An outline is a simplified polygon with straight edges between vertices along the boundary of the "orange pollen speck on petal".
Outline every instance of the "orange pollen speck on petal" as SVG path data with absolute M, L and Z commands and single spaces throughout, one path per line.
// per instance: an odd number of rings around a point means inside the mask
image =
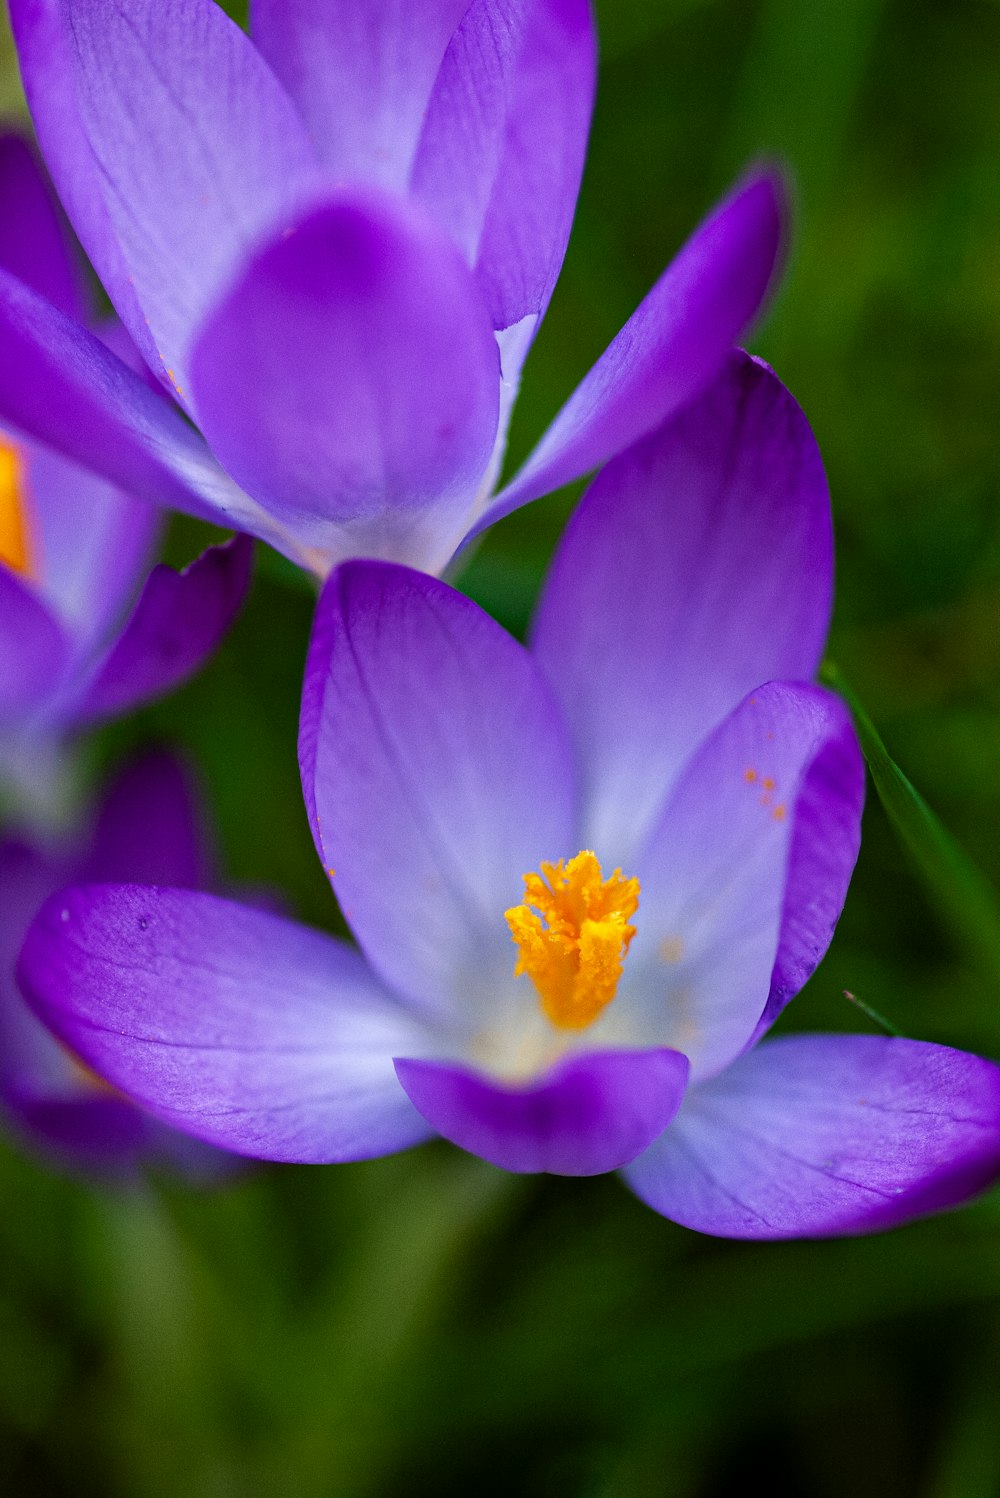
M 591 1025 L 614 998 L 628 949 L 636 930 L 629 922 L 638 908 L 640 888 L 637 878 L 625 878 L 619 868 L 604 880 L 599 860 L 592 851 L 582 851 L 568 861 L 541 862 L 541 874 L 524 874 L 525 902 L 506 911 L 505 918 L 519 951 L 514 976 L 529 975 L 538 993 L 542 1010 L 552 1024 L 562 1029 L 581 1030 Z
M 19 448 L 0 432 L 0 564 L 29 577 L 33 572 L 33 560 L 30 540 L 25 488 L 24 462 Z

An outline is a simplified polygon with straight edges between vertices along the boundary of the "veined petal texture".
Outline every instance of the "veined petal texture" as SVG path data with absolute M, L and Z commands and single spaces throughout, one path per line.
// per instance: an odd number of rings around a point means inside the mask
M 257 46 L 291 96 L 334 181 L 368 182 L 401 191 L 405 188 L 434 82 L 449 42 L 470 0 L 424 0 L 417 13 L 411 0 L 251 0 L 251 33 Z
M 348 921 L 376 969 L 395 989 L 467 1028 L 476 1025 L 479 1005 L 495 1005 L 510 982 L 515 959 L 503 912 L 521 896 L 522 876 L 544 859 L 575 853 L 575 782 L 565 732 L 550 690 L 527 652 L 472 602 L 432 578 L 391 564 L 353 562 L 333 573 L 320 602 L 307 666 L 300 735 L 303 787 L 316 843 Z
M 693 1081 L 718 1072 L 746 1048 L 765 1009 L 788 900 L 788 869 L 800 801 L 814 767 L 834 744 L 853 737 L 849 714 L 840 699 L 814 685 L 772 682 L 755 690 L 708 738 L 693 757 L 663 809 L 646 846 L 629 866 L 640 880 L 642 896 L 621 993 L 594 1031 L 594 1040 L 628 1019 L 633 1005 L 641 1043 L 673 1046 L 691 1059 Z M 848 797 L 848 807 L 829 790 L 826 804 L 817 796 L 809 835 L 818 839 L 853 816 L 850 856 L 831 893 L 821 878 L 800 885 L 795 896 L 804 905 L 814 898 L 825 919 L 821 946 L 828 943 L 839 908 L 857 849 L 861 799 Z
M 120 487 L 142 498 L 271 539 L 276 527 L 227 476 L 179 413 L 86 329 L 0 267 L 0 409 L 5 423 L 49 446 Z
M 262 236 L 290 218 L 319 183 L 319 162 L 292 104 L 246 35 L 210 0 L 14 0 L 12 16 L 42 149 L 80 238 L 139 348 L 183 399 L 187 388 L 187 356 L 193 331 L 241 257 Z
M 699 401 L 606 467 L 583 498 L 558 547 L 540 602 L 533 632 L 533 650 L 552 682 L 572 730 L 584 781 L 585 824 L 591 843 L 612 849 L 615 862 L 632 857 L 660 803 L 698 743 L 751 689 L 771 679 L 811 679 L 818 668 L 829 622 L 833 576 L 832 529 L 828 489 L 817 445 L 802 411 L 769 368 L 737 351 Z
M 796 1035 L 765 1042 L 707 1085 L 691 1089 L 677 1118 L 656 1144 L 629 1167 L 625 1177 L 638 1195 L 656 1210 L 697 1231 L 731 1237 L 765 1239 L 856 1234 L 883 1229 L 956 1204 L 995 1180 L 1000 1172 L 1000 1068 L 989 1061 L 938 1045 L 880 1036 Z
M 205 894 L 132 885 L 99 885 L 66 890 L 49 900 L 29 933 L 19 968 L 20 981 L 38 1016 L 88 1065 L 164 1121 L 221 1147 L 264 1158 L 318 1163 L 374 1156 L 409 1146 L 429 1133 L 394 1077 L 391 1055 L 423 1047 L 423 1036 L 378 985 L 357 953 L 334 939 L 291 922 Z
M 495 327 L 500 330 L 545 310 L 563 260 L 580 183 L 595 87 L 596 41 L 589 0 L 472 0 L 447 49 L 427 110 L 412 177 L 413 191 L 455 238 L 483 283 Z
M 737 188 L 692 236 L 569 399 L 522 468 L 485 511 L 472 531 L 473 536 L 516 508 L 597 468 L 679 411 L 711 381 L 731 349 L 760 310 L 780 264 L 784 239 L 785 191 L 780 176 L 764 171 Z

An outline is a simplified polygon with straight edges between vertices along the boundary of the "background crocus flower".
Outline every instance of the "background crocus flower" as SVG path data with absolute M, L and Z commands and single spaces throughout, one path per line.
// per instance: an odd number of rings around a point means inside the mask
M 0 1108 L 14 1133 L 28 1146 L 62 1166 L 103 1174 L 130 1175 L 143 1163 L 160 1163 L 197 1174 L 215 1171 L 227 1157 L 163 1125 L 107 1086 L 58 1043 L 28 1009 L 15 981 L 15 966 L 19 948 L 32 917 L 51 893 L 70 880 L 139 878 L 192 889 L 207 882 L 210 873 L 203 830 L 188 777 L 180 763 L 166 753 L 146 751 L 127 763 L 108 787 L 88 828 L 56 845 L 10 837 L 0 842 L 0 1066 Z
M 52 303 L 0 275 L 0 416 L 135 492 L 257 535 L 323 577 L 339 559 L 366 554 L 440 571 L 467 537 L 510 510 L 595 468 L 665 419 L 704 387 L 763 303 L 782 242 L 783 187 L 769 171 L 748 179 L 696 233 L 563 408 L 518 476 L 492 499 L 523 361 L 549 301 L 565 252 L 584 156 L 594 86 L 595 40 L 589 0 L 436 0 L 415 10 L 396 1 L 255 0 L 251 40 L 209 0 L 12 0 L 10 8 L 27 96 L 45 157 L 76 231 L 144 360 L 202 435 Z
M 162 527 L 157 509 L 10 429 L 0 429 L 0 762 L 22 778 L 70 729 L 121 713 L 175 686 L 197 668 L 218 645 L 242 601 L 248 583 L 252 544 L 245 536 L 207 551 L 182 573 L 150 564 Z M 68 316 L 86 318 L 86 301 L 74 258 L 56 208 L 27 144 L 14 134 L 0 135 L 0 272 L 18 276 Z M 30 382 L 31 372 L 14 364 L 4 369 L 4 380 Z M 111 322 L 98 330 L 127 350 L 128 338 Z
M 1000 1170 L 1000 1067 L 940 1046 L 871 1036 L 795 1035 L 753 1047 L 825 952 L 857 855 L 864 769 L 844 704 L 812 683 L 828 625 L 832 558 L 828 497 L 820 460 L 802 413 L 767 368 L 738 354 L 697 404 L 606 468 L 584 498 L 556 556 L 527 651 L 469 601 L 435 580 L 389 563 L 348 562 L 330 578 L 319 607 L 307 675 L 299 745 L 305 793 L 318 848 L 362 951 L 305 928 L 203 895 L 131 886 L 69 889 L 50 901 L 27 937 L 20 973 L 37 1013 L 96 1070 L 163 1119 L 217 1144 L 272 1159 L 322 1162 L 385 1154 L 437 1133 L 509 1170 L 587 1175 L 625 1166 L 632 1187 L 658 1210 L 704 1232 L 767 1237 L 869 1231 L 960 1200 Z

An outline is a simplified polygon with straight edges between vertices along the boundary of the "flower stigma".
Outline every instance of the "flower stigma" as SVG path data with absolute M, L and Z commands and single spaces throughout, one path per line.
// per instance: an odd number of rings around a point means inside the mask
M 604 880 L 599 860 L 593 851 L 581 851 L 571 861 L 541 862 L 541 873 L 524 874 L 525 902 L 506 911 L 505 918 L 519 951 L 514 976 L 529 975 L 538 993 L 542 1011 L 554 1026 L 568 1030 L 581 1030 L 590 1026 L 615 997 L 625 957 L 636 930 L 629 922 L 639 906 L 639 879 L 624 877 L 620 867 Z
M 33 570 L 26 509 L 24 482 L 24 463 L 18 447 L 0 433 L 0 563 L 15 572 L 30 576 Z

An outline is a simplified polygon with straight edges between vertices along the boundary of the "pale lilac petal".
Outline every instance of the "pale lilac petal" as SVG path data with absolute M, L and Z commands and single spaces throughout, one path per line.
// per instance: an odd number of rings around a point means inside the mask
M 675 1115 L 683 1097 L 688 1071 L 686 1059 L 673 1050 L 591 1053 L 566 1058 L 533 1084 L 505 1086 L 467 1069 L 425 1060 L 396 1059 L 396 1073 L 411 1100 L 436 1131 L 461 1147 L 509 1171 L 582 1176 L 601 1174 L 629 1162 L 655 1139 Z
M 0 267 L 19 278 L 71 317 L 83 318 L 86 312 L 81 272 L 74 259 L 69 235 L 56 203 L 28 142 L 18 134 L 4 132 L 0 137 Z
M 472 602 L 428 576 L 389 564 L 348 562 L 333 574 L 321 598 L 307 667 L 300 732 L 300 758 L 305 796 L 316 843 L 348 920 L 373 964 L 393 987 L 434 1009 L 452 1009 L 472 1027 L 483 1009 L 492 1015 L 512 981 L 514 954 L 503 912 L 522 897 L 522 877 L 542 860 L 575 855 L 575 784 L 565 731 L 548 687 L 528 653 Z
M 0 563 L 0 724 L 12 723 L 45 701 L 60 679 L 69 655 L 69 640 L 54 615 L 32 586 Z
M 195 892 L 106 884 L 65 890 L 47 903 L 29 933 L 18 970 L 22 988 L 38 1015 L 71 1050 L 132 1100 L 149 1108 L 161 1120 L 218 1146 L 261 1158 L 320 1163 L 386 1154 L 413 1144 L 430 1132 L 397 1083 L 390 1057 L 427 1044 L 423 1035 L 372 978 L 359 955 L 341 942 L 278 917 Z
M 136 882 L 194 888 L 207 883 L 209 875 L 206 836 L 190 771 L 173 753 L 152 749 L 137 754 L 127 761 L 108 788 L 99 807 L 89 849 L 72 876 L 80 882 Z
M 76 714 L 80 720 L 90 721 L 117 715 L 171 690 L 200 668 L 221 642 L 242 606 L 249 582 L 253 545 L 249 537 L 239 536 L 224 545 L 211 547 L 180 573 L 164 565 L 157 566 L 150 575 L 130 617 L 103 661 L 98 665 Z
M 626 859 L 696 745 L 752 688 L 769 679 L 811 679 L 819 666 L 832 607 L 833 555 L 829 494 L 819 451 L 802 411 L 768 367 L 737 351 L 705 394 L 675 419 L 604 468 L 587 493 L 564 534 L 549 574 L 534 628 L 533 649 L 552 680 L 573 732 L 584 778 L 588 835 L 595 845 L 615 844 L 614 860 Z
M 113 486 L 50 449 L 26 445 L 22 452 L 26 477 L 24 498 L 36 544 L 36 571 L 38 587 L 71 636 L 77 663 L 89 656 L 123 618 L 149 568 L 165 520 L 158 508 Z
M 849 716 L 841 700 L 815 686 L 775 682 L 758 689 L 717 728 L 693 758 L 663 810 L 646 847 L 625 870 L 641 880 L 637 927 L 617 999 L 592 1029 L 593 1044 L 669 1045 L 690 1057 L 693 1080 L 716 1074 L 747 1046 L 764 1011 L 785 919 L 791 847 L 797 831 L 799 798 L 807 791 L 810 840 L 842 839 L 831 875 L 818 857 L 812 868 L 818 909 L 809 935 L 821 950 L 829 940 L 857 848 L 860 799 L 854 774 L 810 784 L 809 777 L 834 747 L 846 758 L 857 754 Z M 805 875 L 792 894 L 804 905 L 811 887 Z
M 313 0 L 251 0 L 252 36 L 296 105 L 334 181 L 368 181 L 400 191 L 405 188 L 430 94 L 448 43 L 470 0 L 424 0 L 416 16 L 411 0 L 327 0 L 320 6 Z
M 187 390 L 186 359 L 192 335 L 208 306 L 254 243 L 297 211 L 318 183 L 319 163 L 290 101 L 248 39 L 212 0 L 38 0 L 24 7 L 50 34 L 64 64 L 58 78 L 42 78 L 31 92 L 34 99 L 54 87 L 70 88 L 75 128 L 82 128 L 86 148 L 59 148 L 49 165 L 61 190 L 64 176 L 97 177 L 104 214 L 96 233 L 91 210 L 76 225 L 82 241 L 114 299 L 123 267 L 135 289 L 116 308 L 145 355 L 148 351 L 147 319 L 161 368 L 180 395 Z M 72 217 L 78 199 L 95 195 L 91 179 L 84 185 L 72 181 L 64 198 Z M 39 126 L 43 149 L 49 149 L 44 117 Z M 109 224 L 115 243 L 105 267 Z M 33 31 L 25 20 L 17 32 Z
M 773 172 L 758 174 L 737 189 L 698 229 L 572 395 L 521 470 L 484 513 L 470 534 L 474 535 L 523 504 L 568 483 L 608 461 L 680 410 L 712 380 L 732 345 L 743 335 L 764 301 L 781 259 L 785 210 L 784 185 Z
M 47 445 L 123 489 L 159 504 L 271 538 L 267 518 L 222 472 L 203 443 L 179 414 L 93 335 L 0 268 L 0 421 Z
M 507 328 L 530 314 L 543 315 L 564 257 L 581 177 L 593 99 L 596 68 L 596 42 L 589 0 L 473 0 L 447 51 L 430 103 L 412 179 L 414 191 L 458 240 L 484 286 L 496 329 Z
M 490 323 L 474 280 L 447 239 L 407 204 L 367 192 L 342 195 L 314 211 L 295 231 L 267 245 L 209 319 L 192 358 L 195 400 L 205 436 L 238 482 L 333 562 L 346 555 L 381 555 L 435 569 L 446 563 L 460 538 L 496 434 L 500 367 Z
M 674 1123 L 625 1173 L 630 1186 L 654 1209 L 697 1231 L 736 1238 L 824 1237 L 877 1231 L 962 1202 L 1000 1176 L 1000 1068 L 986 1060 L 938 1045 L 878 1036 L 796 1035 L 765 1043 L 711 1082 L 690 1090 Z

